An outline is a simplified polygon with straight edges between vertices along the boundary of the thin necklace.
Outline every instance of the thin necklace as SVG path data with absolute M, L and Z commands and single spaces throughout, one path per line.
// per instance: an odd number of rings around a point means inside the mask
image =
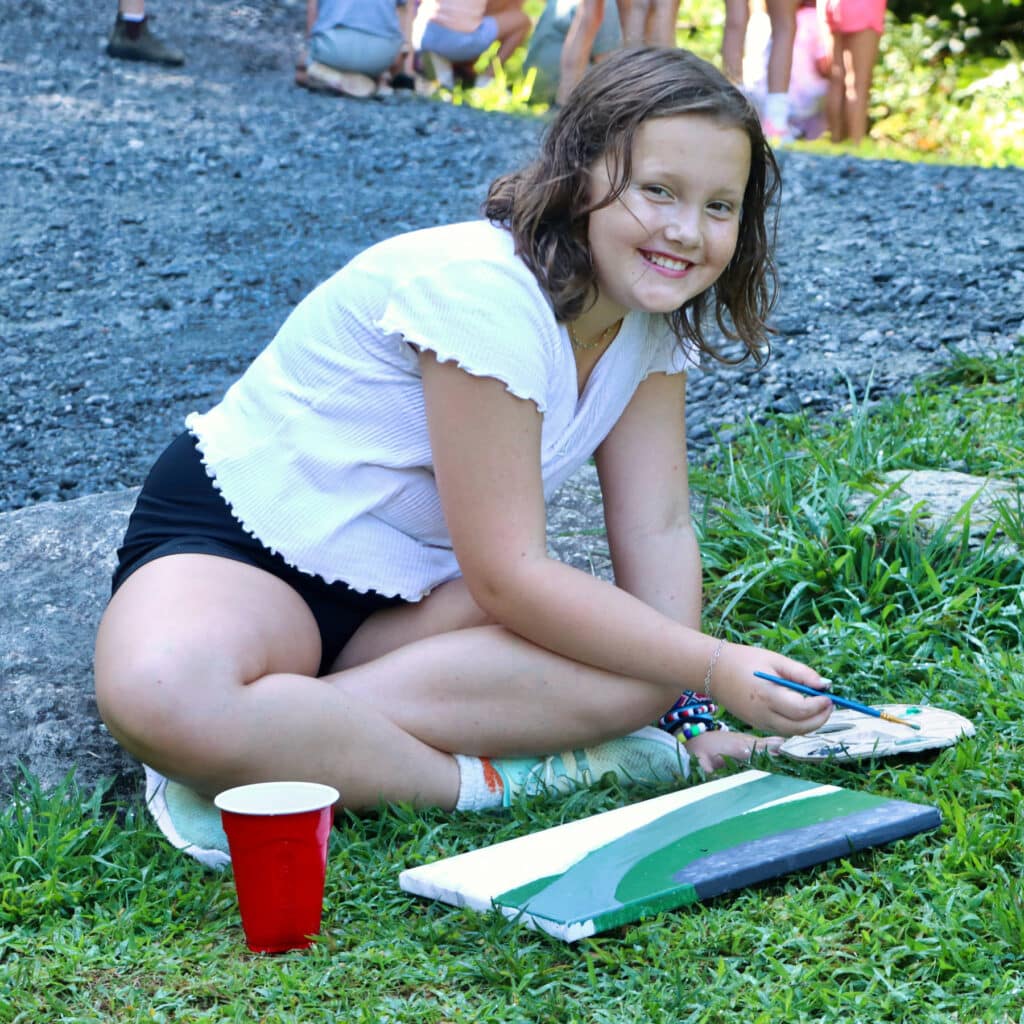
M 622 323 L 621 318 L 610 325 L 595 338 L 586 342 L 580 340 L 571 322 L 566 324 L 570 340 L 573 348 L 578 351 L 583 351 L 595 348 L 607 342 L 618 330 Z

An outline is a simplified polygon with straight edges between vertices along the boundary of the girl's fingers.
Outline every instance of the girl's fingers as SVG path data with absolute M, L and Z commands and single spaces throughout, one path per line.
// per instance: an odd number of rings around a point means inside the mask
M 832 713 L 832 704 L 825 692 L 818 696 L 806 695 L 756 675 L 762 673 L 797 683 L 815 691 L 825 691 L 829 683 L 815 671 L 799 661 L 758 648 L 730 644 L 724 650 L 718 664 L 718 688 L 712 688 L 712 696 L 733 713 L 757 729 L 788 736 L 810 732 L 820 727 Z

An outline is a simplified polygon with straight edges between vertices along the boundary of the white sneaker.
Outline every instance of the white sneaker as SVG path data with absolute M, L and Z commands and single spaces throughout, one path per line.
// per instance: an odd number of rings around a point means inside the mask
M 585 749 L 579 749 L 543 758 L 493 758 L 490 763 L 502 778 L 504 786 L 503 805 L 508 807 L 519 792 L 528 795 L 552 792 L 565 794 L 580 786 L 590 786 L 610 774 L 624 784 L 676 781 L 686 778 L 689 772 L 689 753 L 673 736 L 658 728 L 645 727 L 635 732 Z

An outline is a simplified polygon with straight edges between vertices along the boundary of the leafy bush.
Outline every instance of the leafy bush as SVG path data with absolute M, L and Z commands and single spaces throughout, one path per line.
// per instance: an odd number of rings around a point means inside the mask
M 952 26 L 957 37 L 973 44 L 976 49 L 993 53 L 1005 40 L 1019 39 L 1024 31 L 1024 0 L 927 0 L 888 0 L 888 10 L 901 22 L 909 22 L 918 17 L 935 17 Z
M 1009 63 L 992 57 L 976 58 L 965 64 L 948 25 L 936 17 L 914 16 L 907 25 L 889 19 L 881 44 L 879 62 L 874 79 L 871 112 L 873 139 L 913 154 L 933 154 L 977 164 L 998 165 L 1020 163 L 1024 150 L 1024 107 L 1019 100 L 1024 86 L 1024 62 L 1014 48 Z

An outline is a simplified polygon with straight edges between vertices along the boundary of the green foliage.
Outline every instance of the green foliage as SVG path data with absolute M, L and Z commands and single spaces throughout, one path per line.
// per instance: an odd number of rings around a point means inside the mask
M 980 56 L 967 65 L 946 25 L 937 19 L 916 17 L 906 25 L 890 20 L 882 40 L 871 103 L 872 138 L 878 147 L 898 153 L 955 156 L 957 161 L 988 165 L 1018 164 L 1024 154 L 1024 103 L 1019 99 L 1024 92 L 1024 64 L 1015 48 L 1009 50 L 1013 60 L 1005 61 Z
M 468 88 L 458 83 L 450 94 L 452 102 L 456 105 L 466 105 L 493 111 L 515 114 L 532 114 L 543 111 L 546 107 L 533 103 L 531 96 L 536 73 L 532 68 L 524 72 L 522 65 L 526 53 L 525 48 L 518 49 L 504 65 L 496 57 L 500 45 L 496 42 L 476 61 L 477 85 Z M 448 90 L 442 90 L 442 95 L 448 95 Z
M 992 50 L 1005 40 L 1020 39 L 1024 31 L 1024 0 L 934 0 L 888 0 L 888 10 L 901 22 L 909 22 L 917 18 L 936 18 L 952 26 L 955 36 L 979 49 Z
M 856 401 L 835 421 L 796 415 L 745 428 L 693 470 L 693 490 L 706 498 L 700 526 L 708 580 L 708 624 L 728 636 L 777 647 L 814 664 L 858 698 L 930 700 L 973 718 L 979 736 L 933 756 L 850 765 L 762 763 L 758 766 L 939 807 L 942 830 L 837 860 L 686 910 L 664 913 L 570 947 L 492 916 L 410 898 L 396 884 L 402 868 L 610 809 L 661 790 L 625 791 L 611 784 L 557 801 L 522 802 L 506 814 L 453 815 L 391 806 L 370 817 L 345 816 L 332 835 L 322 935 L 312 950 L 275 957 L 251 956 L 243 945 L 231 875 L 208 872 L 167 846 L 137 805 L 105 804 L 103 788 L 84 794 L 70 780 L 46 794 L 27 778 L 12 806 L 0 814 L 0 1022 L 288 1022 L 558 1024 L 947 1023 L 1009 1024 L 1022 1021 L 1024 910 L 1020 882 L 1024 867 L 1024 494 L 1005 504 L 998 523 L 1005 535 L 970 544 L 963 516 L 936 534 L 923 529 L 919 511 L 898 507 L 879 475 L 888 470 L 949 467 L 1024 481 L 1024 359 L 1024 354 L 997 362 L 961 356 L 937 378 L 882 406 Z
M 895 699 L 890 686 L 911 686 L 938 702 L 949 702 L 942 690 L 959 671 L 963 658 L 990 658 L 995 651 L 1024 649 L 1021 594 L 1024 589 L 1024 557 L 993 541 L 977 548 L 966 527 L 970 509 L 932 537 L 921 529 L 920 510 L 901 510 L 893 500 L 894 486 L 880 486 L 882 471 L 954 465 L 967 472 L 1013 480 L 1024 477 L 1024 450 L 1018 425 L 1024 410 L 1024 360 L 996 363 L 962 357 L 926 388 L 890 403 L 883 413 L 873 415 L 861 406 L 841 430 L 798 415 L 766 430 L 752 427 L 712 465 L 696 473 L 695 487 L 708 495 L 702 541 L 705 568 L 712 582 L 708 612 L 712 628 L 740 637 L 760 636 L 769 647 L 799 642 L 805 658 L 823 658 L 854 692 Z M 1003 505 L 1000 531 L 1011 539 L 1020 537 L 1019 502 Z M 988 685 L 963 707 L 969 716 L 984 710 Z M 967 698 L 961 686 L 953 700 Z M 766 619 L 765 607 L 777 609 Z

